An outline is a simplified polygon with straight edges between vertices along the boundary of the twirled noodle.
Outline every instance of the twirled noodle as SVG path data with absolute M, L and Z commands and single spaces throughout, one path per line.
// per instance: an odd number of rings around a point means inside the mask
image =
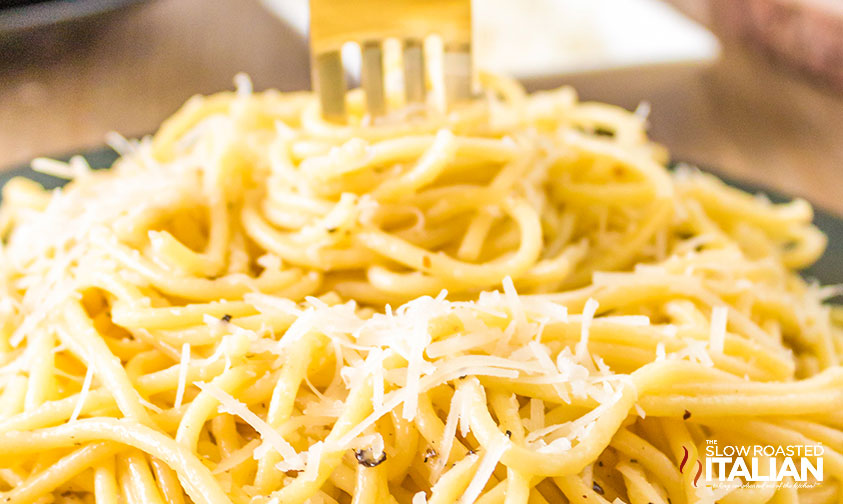
M 826 237 L 812 225 L 812 207 L 802 200 L 777 205 L 734 189 L 692 168 L 665 169 L 666 153 L 646 138 L 644 117 L 608 105 L 579 102 L 570 88 L 527 95 L 514 81 L 484 74 L 485 98 L 446 115 L 406 112 L 374 121 L 364 116 L 360 92 L 349 94 L 350 121 L 340 126 L 322 120 L 312 94 L 239 91 L 192 99 L 151 138 L 122 143 L 123 155 L 109 171 L 89 171 L 83 162 L 36 161 L 36 168 L 73 179 L 64 189 L 50 192 L 22 178 L 5 185 L 0 216 L 0 455 L 0 502 L 411 503 L 547 503 L 838 502 L 843 478 L 843 312 L 822 302 L 835 292 L 802 280 L 794 271 L 815 261 L 823 251 Z M 684 470 L 701 461 L 706 441 L 739 444 L 823 444 L 826 479 L 814 487 L 714 488 Z

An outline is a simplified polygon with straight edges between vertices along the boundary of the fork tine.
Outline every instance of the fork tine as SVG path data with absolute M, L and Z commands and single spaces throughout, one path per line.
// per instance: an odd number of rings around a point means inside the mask
M 455 103 L 470 99 L 472 96 L 472 67 L 471 46 L 467 43 L 459 43 L 457 44 L 446 44 L 444 50 L 443 57 L 446 103 L 449 107 Z
M 408 103 L 423 103 L 425 100 L 426 88 L 425 65 L 423 47 L 422 41 L 417 39 L 408 39 L 404 41 L 403 50 L 403 67 L 406 101 Z
M 346 87 L 345 76 L 341 52 L 338 50 L 317 54 L 314 59 L 313 78 L 313 85 L 319 97 L 322 110 L 322 114 L 325 119 L 337 122 L 344 122 L 346 113 L 345 100 Z
M 322 107 L 324 118 L 345 123 L 345 85 L 341 54 L 341 46 L 347 42 L 355 42 L 361 45 L 361 84 L 365 93 L 367 111 L 372 116 L 385 114 L 388 109 L 384 63 L 384 40 L 395 38 L 403 41 L 403 67 L 406 102 L 419 104 L 426 102 L 427 82 L 426 70 L 432 71 L 438 81 L 433 84 L 436 89 L 444 88 L 444 107 L 472 98 L 473 82 L 471 51 L 471 0 L 354 0 L 310 0 L 311 13 L 310 32 L 314 82 Z M 435 34 L 441 38 L 446 52 L 435 57 L 437 68 L 426 68 L 424 46 L 428 36 Z M 440 82 L 440 72 L 445 82 Z
M 383 115 L 386 111 L 384 72 L 383 63 L 383 47 L 379 41 L 368 41 L 362 44 L 361 51 L 361 85 L 365 93 L 366 99 L 366 106 L 370 115 L 375 116 Z

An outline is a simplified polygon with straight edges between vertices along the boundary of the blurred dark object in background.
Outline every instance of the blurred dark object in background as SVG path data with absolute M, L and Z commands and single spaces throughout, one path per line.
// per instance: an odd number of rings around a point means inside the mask
M 7 35 L 16 32 L 76 21 L 88 20 L 144 0 L 0 0 L 0 34 Z
M 107 19 L 111 15 L 128 6 L 139 3 L 146 0 L 0 0 L 0 58 L 5 65 L 14 60 L 50 59 L 58 56 L 89 38 Z
M 843 91 L 843 2 L 839 0 L 716 0 L 717 7 L 713 12 L 721 26 L 730 33 L 759 45 L 789 63 L 828 80 Z
M 19 6 L 40 3 L 48 0 L 0 0 L 0 9 Z
M 765 52 L 774 58 L 832 85 L 843 92 L 843 0 L 669 0 L 697 19 L 707 24 L 722 37 L 741 40 Z

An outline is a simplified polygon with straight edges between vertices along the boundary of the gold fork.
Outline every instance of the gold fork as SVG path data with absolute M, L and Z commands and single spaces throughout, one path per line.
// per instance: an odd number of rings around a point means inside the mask
M 359 44 L 361 51 L 361 86 L 365 94 L 367 112 L 373 116 L 383 115 L 387 110 L 383 48 L 383 40 L 393 37 L 401 40 L 402 48 L 405 100 L 409 104 L 426 102 L 427 86 L 424 41 L 429 35 L 438 34 L 443 41 L 442 68 L 446 105 L 471 98 L 473 83 L 471 48 L 471 0 L 310 0 L 310 42 L 313 85 L 321 104 L 323 118 L 342 123 L 346 116 L 346 83 L 341 51 L 344 43 L 353 42 Z

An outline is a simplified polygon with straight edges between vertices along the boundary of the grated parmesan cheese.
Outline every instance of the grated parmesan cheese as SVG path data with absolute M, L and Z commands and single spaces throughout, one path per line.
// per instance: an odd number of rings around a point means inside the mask
M 81 413 L 83 407 L 91 386 L 94 372 L 93 367 L 89 366 L 87 368 L 85 377 L 80 391 L 78 400 L 70 417 L 69 423 L 76 421 Z
M 439 447 L 439 452 L 434 464 L 434 469 L 432 472 L 432 478 L 436 481 L 446 465 L 455 440 L 457 427 L 461 414 L 464 410 L 463 403 L 466 403 L 462 389 L 457 389 L 453 395 L 444 427 L 443 435 Z
M 623 384 L 599 405 L 589 412 L 574 420 L 546 427 L 541 430 L 530 432 L 526 438 L 527 443 L 532 444 L 542 441 L 551 443 L 541 447 L 538 451 L 556 453 L 556 450 L 567 451 L 571 446 L 574 440 L 582 441 L 593 428 L 597 419 L 621 399 L 623 394 L 623 387 L 628 385 Z M 558 441 L 564 438 L 568 441 Z
M 254 439 L 226 457 L 213 469 L 212 474 L 221 474 L 235 468 L 250 458 L 261 443 L 261 439 Z
M 142 405 L 151 411 L 158 414 L 163 413 L 164 409 L 159 407 L 151 402 L 147 400 L 142 397 L 139 397 L 139 401 L 141 405 Z
M 589 333 L 590 327 L 595 314 L 599 306 L 598 302 L 590 297 L 586 302 L 582 315 L 581 328 L 581 335 L 579 343 L 576 346 L 576 356 L 578 361 L 583 364 L 591 370 L 595 370 L 591 356 L 588 349 Z
M 666 359 L 666 352 L 664 343 L 660 342 L 659 342 L 656 347 L 656 362 L 662 361 Z
M 528 347 L 535 357 L 539 365 L 542 369 L 549 377 L 559 379 L 553 381 L 553 386 L 556 391 L 565 402 L 570 401 L 568 392 L 563 383 L 569 378 L 562 375 L 560 369 L 549 356 L 550 351 L 547 346 L 536 341 L 532 341 L 528 343 Z
M 316 481 L 319 473 L 319 467 L 325 444 L 321 441 L 318 441 L 311 446 L 306 453 L 306 464 L 305 469 L 301 477 L 305 481 Z
M 535 398 L 530 398 L 530 426 L 531 430 L 539 430 L 545 428 L 545 406 L 543 400 Z
M 265 444 L 266 443 L 279 453 L 288 469 L 305 469 L 302 457 L 275 429 L 257 416 L 245 405 L 212 383 L 196 382 L 197 387 L 209 394 L 221 403 L 221 409 L 228 413 L 239 417 L 258 432 Z
M 524 307 L 518 294 L 515 288 L 512 280 L 510 276 L 506 276 L 502 282 L 506 303 L 513 320 L 516 324 L 515 328 L 518 334 L 525 334 L 528 330 L 528 322 Z
M 510 441 L 499 442 L 489 447 L 487 452 L 482 457 L 475 474 L 465 491 L 459 500 L 459 504 L 471 504 L 475 502 L 480 495 L 493 473 L 500 459 L 509 447 Z
M 710 332 L 710 343 L 709 347 L 711 351 L 722 355 L 724 349 L 727 324 L 728 308 L 724 306 L 717 306 L 712 309 Z
M 607 316 L 599 318 L 603 322 L 638 327 L 643 327 L 651 325 L 649 317 L 644 315 L 616 315 L 614 316 Z
M 713 362 L 707 350 L 708 345 L 706 342 L 697 340 L 686 341 L 686 347 L 671 354 L 670 358 L 679 360 L 687 358 L 691 361 L 710 367 L 714 366 Z
M 489 329 L 461 336 L 453 336 L 443 340 L 434 342 L 427 346 L 425 352 L 428 357 L 432 359 L 436 359 L 461 352 L 472 350 L 497 341 L 505 335 L 502 331 L 495 329 Z
M 37 172 L 46 174 L 51 176 L 68 180 L 72 180 L 75 176 L 72 167 L 67 163 L 48 158 L 35 158 L 31 163 L 32 170 Z
M 253 93 L 253 84 L 251 79 L 249 75 L 245 73 L 241 72 L 235 75 L 234 79 L 235 89 L 236 95 L 240 98 L 246 98 Z
M 424 349 L 430 342 L 430 337 L 427 330 L 427 322 L 422 325 L 415 326 L 412 332 L 413 337 L 410 343 L 410 355 L 408 360 L 406 384 L 407 396 L 402 409 L 402 417 L 407 420 L 411 420 L 415 419 L 417 413 L 418 395 L 420 392 L 421 365 L 424 360 Z
M 181 357 L 179 366 L 178 385 L 173 408 L 177 409 L 182 405 L 186 384 L 189 365 L 190 361 L 191 347 L 189 343 L 185 342 L 182 346 L 181 353 Z

